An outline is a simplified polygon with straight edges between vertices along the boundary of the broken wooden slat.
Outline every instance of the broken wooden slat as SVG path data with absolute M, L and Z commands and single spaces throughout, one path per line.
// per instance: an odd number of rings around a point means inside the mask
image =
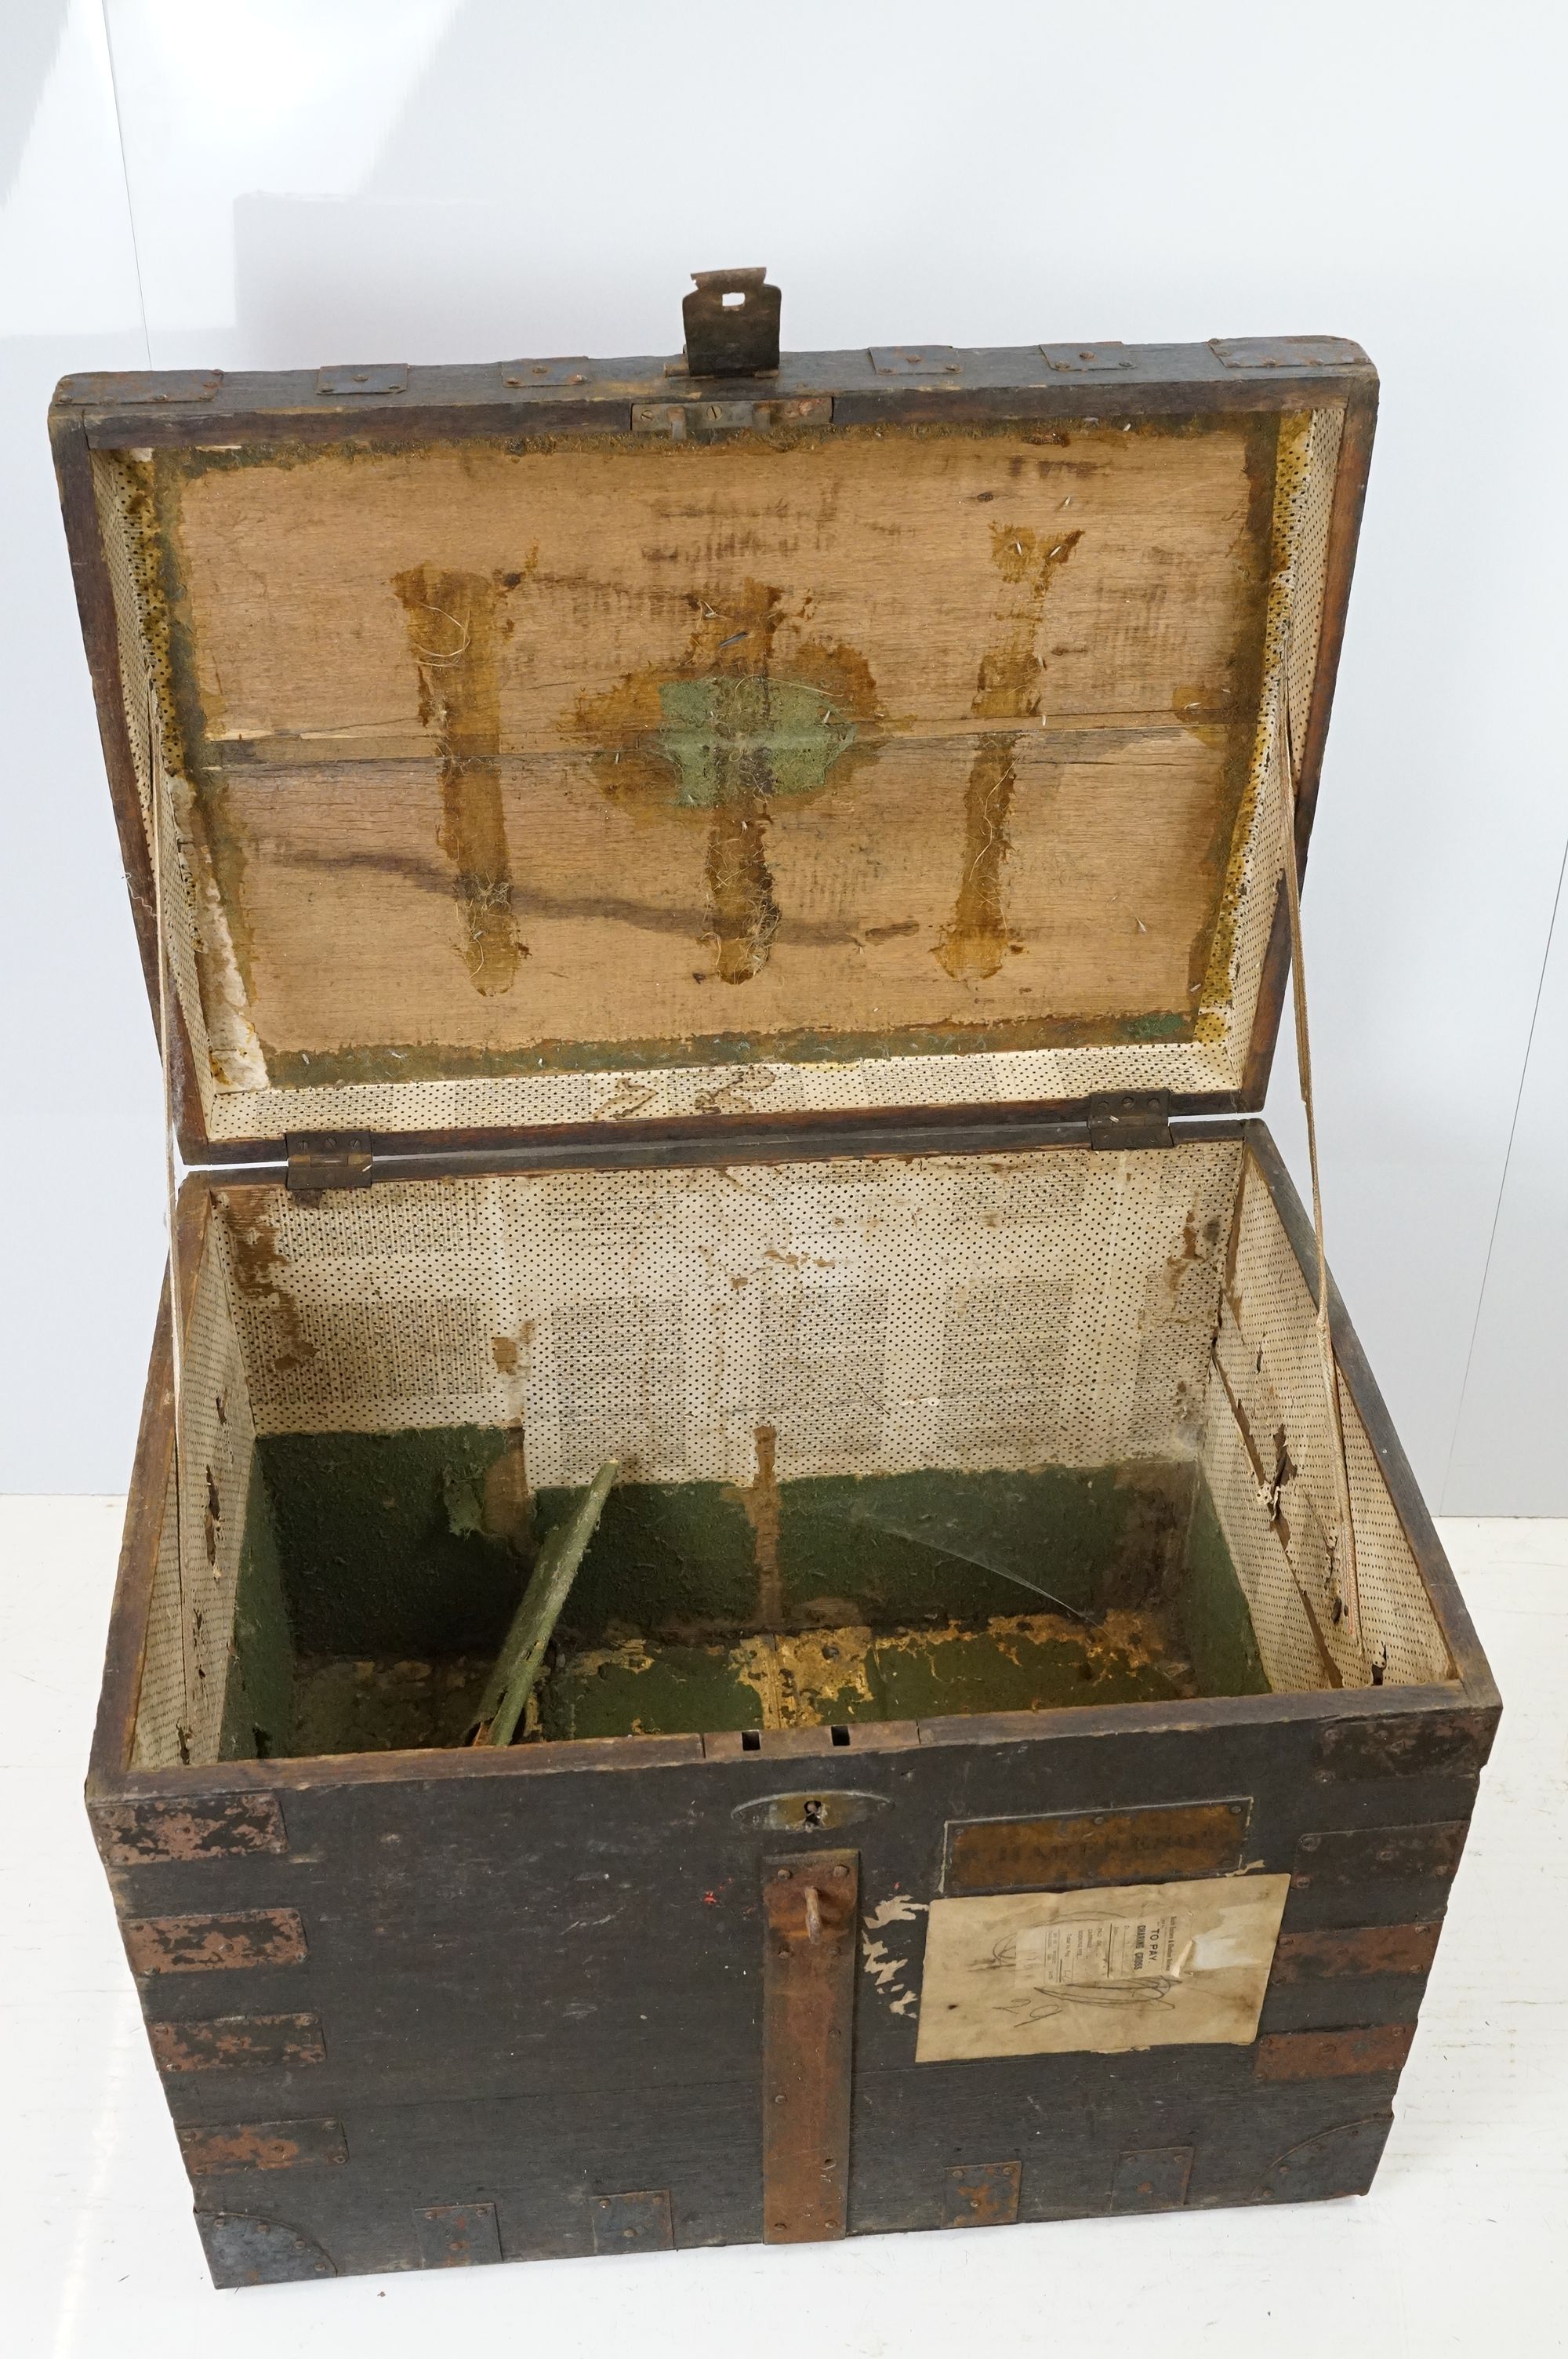
M 510 1745 L 536 1680 L 546 1649 L 621 1467 L 614 1459 L 603 1464 L 571 1516 L 547 1536 L 480 1703 L 475 1744 L 500 1746 Z

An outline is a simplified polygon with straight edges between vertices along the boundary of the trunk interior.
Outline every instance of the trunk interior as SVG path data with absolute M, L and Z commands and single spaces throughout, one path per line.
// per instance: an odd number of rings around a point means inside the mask
M 137 1719 L 138 1764 L 460 1745 L 538 1552 L 609 1459 L 619 1473 L 563 1607 L 517 1742 L 575 1739 L 825 1727 L 844 1745 L 869 1722 L 1449 1678 L 1447 1649 L 1354 1406 L 1341 1385 L 1355 1515 L 1360 1636 L 1347 1606 L 1312 1302 L 1256 1151 L 1236 1138 L 1133 1153 L 1083 1150 L 388 1183 L 305 1201 L 275 1186 L 218 1190 L 187 1280 L 178 1486 L 172 1477 Z

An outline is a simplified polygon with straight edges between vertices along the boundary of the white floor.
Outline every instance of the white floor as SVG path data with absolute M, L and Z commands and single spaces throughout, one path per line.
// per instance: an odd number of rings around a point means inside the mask
M 987 2351 L 1216 2359 L 1263 2351 L 1269 2359 L 1487 2355 L 1519 2337 L 1537 2354 L 1568 2349 L 1568 1522 L 1450 1521 L 1444 1528 L 1507 1704 L 1379 2179 L 1370 2198 L 1331 2204 L 851 2241 L 838 2246 L 697 2252 L 212 2293 L 190 2220 L 190 2201 L 79 1799 L 120 1524 L 118 1500 L 0 1499 L 0 2346 L 18 2359 L 157 2359 L 208 2351 L 228 2359 L 310 2359 L 374 2348 L 377 2359 L 427 2359 L 431 2343 L 576 2359 L 634 2342 L 638 2357 L 934 2359 Z

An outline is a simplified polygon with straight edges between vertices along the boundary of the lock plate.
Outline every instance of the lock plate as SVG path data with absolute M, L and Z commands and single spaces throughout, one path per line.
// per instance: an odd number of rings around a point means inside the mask
M 847 1789 L 820 1789 L 811 1792 L 796 1792 L 759 1797 L 740 1805 L 731 1813 L 740 1825 L 765 1830 L 795 1832 L 831 1832 L 863 1820 L 892 1807 L 888 1797 L 870 1792 Z

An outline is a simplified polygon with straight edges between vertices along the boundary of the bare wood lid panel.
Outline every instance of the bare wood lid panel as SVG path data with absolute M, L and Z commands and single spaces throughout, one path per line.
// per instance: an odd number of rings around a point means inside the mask
M 1310 698 L 1342 406 L 1227 410 L 1114 419 L 785 429 L 667 442 L 636 435 L 149 447 L 95 457 L 125 669 L 149 672 L 169 794 L 163 856 L 206 1119 L 215 1139 L 309 1127 L 427 1128 L 706 1111 L 741 1069 L 773 1108 L 1078 1095 L 1103 1087 L 1238 1090 L 1273 898 L 1262 805 L 1285 603 L 1303 708 Z

